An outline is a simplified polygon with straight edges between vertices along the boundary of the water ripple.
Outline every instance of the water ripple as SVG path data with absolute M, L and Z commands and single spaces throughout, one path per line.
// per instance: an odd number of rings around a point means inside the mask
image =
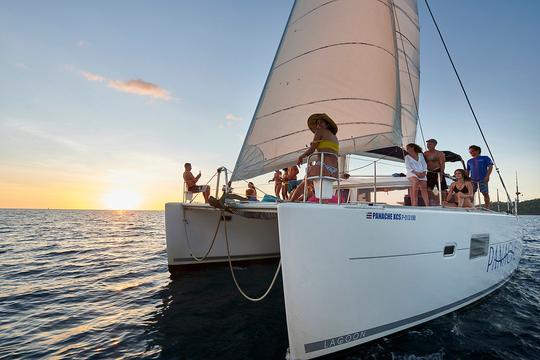
M 36 210 L 0 210 L 0 314 L 0 358 L 121 358 L 222 359 L 283 359 L 288 345 L 282 287 L 279 282 L 266 300 L 256 304 L 246 302 L 236 291 L 227 268 L 210 268 L 197 271 L 187 271 L 179 277 L 170 277 L 167 271 L 163 212 L 136 212 Z M 335 359 L 378 359 L 435 360 L 449 358 L 529 359 L 540 358 L 540 331 L 537 324 L 540 311 L 540 217 L 524 217 L 524 254 L 520 266 L 507 285 L 475 306 L 437 319 L 428 323 L 338 354 Z M 259 293 L 273 273 L 275 264 L 255 264 L 238 268 L 238 277 L 249 293 Z

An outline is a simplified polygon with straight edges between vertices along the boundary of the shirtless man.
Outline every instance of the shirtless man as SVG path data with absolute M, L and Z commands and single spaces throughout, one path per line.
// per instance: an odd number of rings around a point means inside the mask
M 441 177 L 441 189 L 437 189 L 442 192 L 442 198 L 445 199 L 446 197 L 446 191 L 448 187 L 445 180 L 445 156 L 443 152 L 435 149 L 438 141 L 434 139 L 430 139 L 426 141 L 428 150 L 424 152 L 424 156 L 427 163 L 428 172 L 427 175 L 427 187 L 430 192 L 436 187 L 438 188 L 438 173 Z
M 184 167 L 185 169 L 183 174 L 183 178 L 188 190 L 193 193 L 197 193 L 202 192 L 206 203 L 208 203 L 208 199 L 210 194 L 210 187 L 206 185 L 196 185 L 197 181 L 201 178 L 201 174 L 200 170 L 196 177 L 191 173 L 192 167 L 190 163 L 185 163 Z

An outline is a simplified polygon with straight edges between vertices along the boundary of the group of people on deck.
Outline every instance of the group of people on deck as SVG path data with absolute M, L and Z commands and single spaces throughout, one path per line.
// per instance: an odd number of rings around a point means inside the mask
M 470 145 L 469 151 L 471 158 L 467 163 L 467 170 L 458 169 L 454 172 L 455 180 L 448 189 L 445 179 L 445 153 L 436 149 L 437 140 L 431 139 L 426 141 L 427 149 L 424 153 L 418 144 L 411 143 L 406 146 L 405 164 L 407 172 L 406 176 L 410 182 L 410 197 L 412 206 L 418 206 L 418 191 L 425 207 L 430 205 L 428 190 L 434 191 L 435 187 L 441 192 L 444 200 L 442 205 L 450 207 L 472 207 L 474 202 L 474 194 L 478 189 L 484 197 L 484 207 L 489 208 L 490 202 L 488 184 L 493 167 L 493 162 L 488 156 L 481 156 L 481 148 L 476 145 Z M 338 169 L 339 142 L 337 136 L 338 127 L 335 123 L 326 113 L 312 114 L 308 119 L 307 125 L 314 134 L 313 140 L 307 150 L 298 157 L 296 165 L 281 170 L 276 170 L 273 177 L 269 182 L 275 182 L 275 194 L 277 199 L 293 201 L 301 200 L 306 192 L 308 199 L 313 196 L 313 188 L 310 183 L 296 179 L 299 172 L 298 166 L 313 153 L 318 152 L 326 154 L 323 162 L 320 155 L 312 157 L 308 163 L 307 177 L 320 175 L 322 165 L 322 172 L 324 176 L 336 178 L 340 176 Z M 189 192 L 202 192 L 207 203 L 210 190 L 208 186 L 197 186 L 196 184 L 200 177 L 200 173 L 195 177 L 191 172 L 191 164 L 186 163 L 183 177 Z M 254 184 L 250 182 L 246 191 L 246 199 L 250 201 L 257 201 L 257 192 Z
M 299 172 L 298 166 L 295 165 L 290 167 L 282 169 L 283 173 L 279 170 L 275 170 L 273 178 L 268 182 L 274 182 L 274 189 L 276 198 L 279 199 L 288 200 L 294 191 L 298 186 L 300 184 L 300 180 L 297 179 Z
M 493 167 L 493 162 L 489 157 L 481 155 L 481 148 L 476 145 L 471 145 L 468 150 L 471 157 L 467 162 L 467 169 L 458 169 L 454 171 L 455 180 L 448 189 L 445 179 L 445 157 L 444 153 L 435 149 L 437 142 L 434 138 L 426 141 L 428 150 L 424 152 L 417 144 L 411 143 L 406 146 L 405 164 L 407 171 L 406 175 L 411 184 L 410 195 L 412 206 L 418 206 L 418 190 L 420 192 L 424 205 L 429 206 L 428 190 L 433 191 L 435 187 L 442 192 L 443 205 L 449 207 L 472 207 L 474 202 L 474 196 L 477 190 L 483 194 L 485 208 L 489 208 L 490 201 L 488 184 Z

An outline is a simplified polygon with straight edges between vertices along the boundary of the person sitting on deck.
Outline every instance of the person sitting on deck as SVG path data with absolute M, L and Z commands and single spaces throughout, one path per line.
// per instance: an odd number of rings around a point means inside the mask
M 249 182 L 248 184 L 248 188 L 246 189 L 245 194 L 247 198 L 248 201 L 258 201 L 257 196 L 257 192 L 253 182 Z
M 304 159 L 316 151 L 335 154 L 335 156 L 325 154 L 323 166 L 323 176 L 338 178 L 338 165 L 339 143 L 337 136 L 338 127 L 335 123 L 327 114 L 312 114 L 308 119 L 307 124 L 310 130 L 315 134 L 309 148 L 298 158 L 297 164 L 301 165 Z M 320 175 L 321 165 L 321 158 L 319 155 L 318 159 L 308 164 L 307 177 Z M 303 193 L 305 184 L 302 182 L 297 187 L 291 197 L 291 201 L 297 201 Z
M 275 187 L 274 187 L 276 198 L 279 199 L 281 198 L 281 191 L 283 178 L 282 177 L 281 172 L 280 170 L 276 170 L 274 174 L 274 177 L 270 180 L 267 182 L 275 182 Z
M 489 210 L 490 201 L 488 184 L 493 167 L 493 161 L 487 156 L 481 156 L 481 147 L 472 144 L 469 148 L 469 152 L 472 158 L 467 161 L 467 170 L 473 184 L 474 194 L 479 189 L 484 198 L 484 207 Z
M 288 192 L 287 194 L 288 186 L 288 168 L 283 168 L 282 187 L 282 199 L 285 200 L 289 199 Z
M 427 186 L 428 190 L 433 191 L 436 186 L 438 191 L 442 192 L 442 198 L 445 198 L 448 187 L 445 180 L 445 154 L 441 151 L 436 150 L 437 140 L 433 139 L 426 140 L 428 150 L 424 152 L 424 156 L 427 163 Z M 440 190 L 439 187 L 439 175 L 440 177 Z
M 291 194 L 298 186 L 298 185 L 302 182 L 296 178 L 299 173 L 298 167 L 299 166 L 295 165 L 288 168 L 288 183 L 287 190 L 288 194 Z
M 406 146 L 407 155 L 405 157 L 405 164 L 407 171 L 407 177 L 411 183 L 410 196 L 412 206 L 418 206 L 418 188 L 420 190 L 425 206 L 429 206 L 429 202 L 427 188 L 427 166 L 421 148 L 417 144 L 411 143 Z
M 451 184 L 446 200 L 444 203 L 445 206 L 450 207 L 473 207 L 472 200 L 474 195 L 473 190 L 473 186 L 468 175 L 466 171 L 462 169 L 457 169 L 454 173 L 455 178 L 456 176 L 456 181 Z
M 183 174 L 183 179 L 186 185 L 189 192 L 196 193 L 202 192 L 204 197 L 205 203 L 208 203 L 208 199 L 210 194 L 210 187 L 206 185 L 196 185 L 197 181 L 201 178 L 201 174 L 200 170 L 196 177 L 191 173 L 192 168 L 191 163 L 185 163 L 184 166 L 185 170 Z

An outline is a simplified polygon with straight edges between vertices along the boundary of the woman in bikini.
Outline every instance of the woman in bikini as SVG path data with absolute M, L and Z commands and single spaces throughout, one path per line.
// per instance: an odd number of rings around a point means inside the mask
M 282 183 L 283 179 L 280 170 L 276 170 L 274 174 L 274 177 L 270 180 L 267 182 L 275 182 L 275 189 L 274 187 L 276 198 L 279 199 L 281 198 Z
M 288 191 L 288 168 L 283 168 L 282 185 L 281 184 L 282 195 L 282 199 L 287 201 L 288 197 L 289 199 L 287 189 Z
M 323 175 L 338 178 L 338 165 L 339 143 L 336 135 L 338 128 L 334 121 L 326 114 L 314 114 L 309 117 L 307 122 L 309 129 L 315 134 L 309 148 L 298 158 L 297 164 L 301 165 L 304 159 L 316 151 L 333 154 L 336 156 L 325 154 L 323 166 Z M 307 173 L 307 177 L 319 175 L 321 170 L 321 156 L 316 156 L 314 160 L 313 156 L 308 166 Z M 297 201 L 303 194 L 305 184 L 302 182 L 295 190 L 291 197 L 291 201 Z
M 456 181 L 452 183 L 449 189 L 447 198 L 443 205 L 449 207 L 473 207 L 472 200 L 474 195 L 473 190 L 473 186 L 471 181 L 466 171 L 462 169 L 457 169 L 454 173 L 455 178 L 456 176 Z
M 258 201 L 257 196 L 257 192 L 255 187 L 253 183 L 251 182 L 248 183 L 248 187 L 246 190 L 245 194 L 249 202 L 250 201 Z

